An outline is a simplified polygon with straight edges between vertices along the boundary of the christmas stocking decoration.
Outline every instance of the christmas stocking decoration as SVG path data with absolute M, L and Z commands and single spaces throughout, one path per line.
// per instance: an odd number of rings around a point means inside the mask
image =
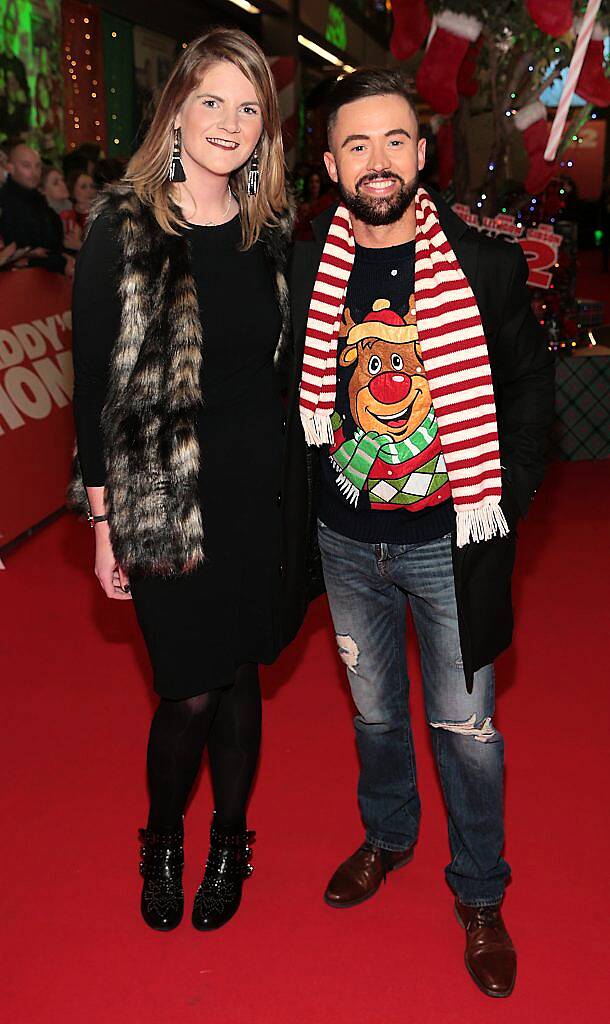
M 529 14 L 539 29 L 552 37 L 558 37 L 564 34 L 571 28 L 573 19 L 573 0 L 527 0 L 526 4 Z
M 458 96 L 457 81 L 460 68 L 470 44 L 475 42 L 480 35 L 482 24 L 476 18 L 445 9 L 436 18 L 436 30 L 426 51 L 416 76 L 416 85 L 420 96 L 437 112 L 447 116 L 455 112 L 458 105 Z
M 392 6 L 393 22 L 393 28 L 390 46 L 393 56 L 398 60 L 405 60 L 412 56 L 423 44 L 428 34 L 431 23 L 431 18 L 427 8 L 425 0 L 393 0 Z
M 538 100 L 521 108 L 514 117 L 514 122 L 517 128 L 522 131 L 524 144 L 528 158 L 528 170 L 525 182 L 525 188 L 531 195 L 535 196 L 542 192 L 557 170 L 557 161 L 549 162 L 544 160 L 544 154 L 550 132 L 550 127 L 547 123 L 545 106 Z
M 588 102 L 600 107 L 610 106 L 610 79 L 604 75 L 604 57 L 603 53 L 604 39 L 607 33 L 602 24 L 596 24 L 585 55 L 583 64 L 575 90 L 577 94 Z
M 462 62 L 459 69 L 457 81 L 457 89 L 460 96 L 471 98 L 477 94 L 478 90 L 478 82 L 476 76 L 476 71 L 479 53 L 483 43 L 482 37 L 474 43 L 470 45 Z

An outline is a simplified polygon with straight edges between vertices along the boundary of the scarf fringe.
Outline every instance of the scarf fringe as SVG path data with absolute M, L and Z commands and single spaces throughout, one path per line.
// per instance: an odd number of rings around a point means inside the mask
M 334 440 L 334 432 L 332 427 L 330 411 L 312 413 L 301 409 L 301 420 L 304 432 L 306 442 L 308 446 L 321 446 L 327 444 L 332 444 Z
M 491 505 L 487 505 L 478 509 L 456 509 L 457 539 L 457 548 L 463 547 L 470 541 L 486 541 L 495 536 L 506 536 L 509 532 L 509 527 L 499 503 Z
M 340 473 L 336 478 L 336 483 L 344 498 L 352 505 L 356 506 L 361 492 L 358 489 L 352 482 L 347 479 L 343 473 Z M 334 464 L 334 468 L 339 468 L 335 462 Z

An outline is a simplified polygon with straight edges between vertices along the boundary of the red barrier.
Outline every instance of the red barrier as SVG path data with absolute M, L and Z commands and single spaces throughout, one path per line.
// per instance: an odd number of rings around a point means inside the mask
M 0 273 L 0 546 L 4 545 L 64 505 L 74 437 L 72 406 L 73 372 L 71 350 L 71 282 L 59 275 L 42 270 L 33 269 Z

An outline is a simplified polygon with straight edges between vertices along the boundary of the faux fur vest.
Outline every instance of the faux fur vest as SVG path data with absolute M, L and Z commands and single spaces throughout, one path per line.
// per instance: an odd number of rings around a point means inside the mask
M 92 209 L 88 227 L 102 213 L 113 221 L 118 242 L 118 289 L 122 304 L 121 327 L 111 357 L 109 383 L 102 419 L 106 471 L 106 503 L 111 541 L 116 558 L 126 571 L 169 576 L 194 569 L 204 558 L 204 533 L 198 488 L 199 454 L 197 415 L 202 403 L 200 372 L 203 344 L 198 298 L 190 264 L 187 235 L 172 236 L 162 231 L 150 210 L 126 186 L 116 186 L 102 196 Z M 275 290 L 282 317 L 282 328 L 275 352 L 276 369 L 285 363 L 290 343 L 289 301 L 285 272 L 292 230 L 292 218 L 288 211 L 278 227 L 262 232 L 261 240 L 274 271 Z M 88 504 L 77 456 L 69 492 L 69 504 L 78 511 L 87 512 Z

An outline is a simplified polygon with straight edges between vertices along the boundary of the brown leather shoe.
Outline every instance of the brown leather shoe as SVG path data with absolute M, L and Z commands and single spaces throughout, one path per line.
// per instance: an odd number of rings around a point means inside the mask
M 509 996 L 514 988 L 516 976 L 516 952 L 504 925 L 499 906 L 478 908 L 465 905 L 456 900 L 455 910 L 458 921 L 465 928 L 466 934 L 465 964 L 471 976 L 481 991 L 491 997 L 501 998 Z
M 347 908 L 360 904 L 375 894 L 388 873 L 409 863 L 413 856 L 413 847 L 403 851 L 386 851 L 365 842 L 346 860 L 341 864 L 332 877 L 324 894 L 324 900 L 330 907 Z

